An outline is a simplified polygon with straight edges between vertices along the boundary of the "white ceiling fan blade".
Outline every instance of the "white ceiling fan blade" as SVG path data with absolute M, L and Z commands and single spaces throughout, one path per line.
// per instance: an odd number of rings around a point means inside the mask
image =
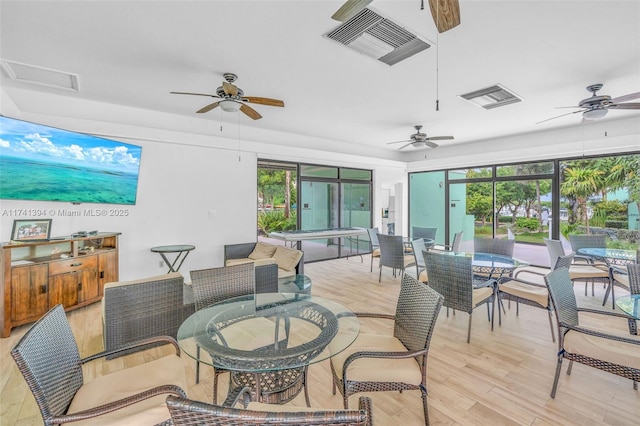
M 439 145 L 435 143 L 428 140 L 427 140 L 423 142 L 425 143 L 424 144 L 429 147 L 433 148 L 437 148 Z
M 452 140 L 455 138 L 452 136 L 436 136 L 432 137 L 428 137 L 426 140 L 426 141 L 441 140 Z
M 351 18 L 357 14 L 369 5 L 373 0 L 348 0 L 332 15 L 332 19 L 342 22 L 346 21 Z
M 637 93 L 633 93 L 617 97 L 610 100 L 610 102 L 615 103 L 625 102 L 626 101 L 640 98 L 640 92 L 635 92 Z
M 584 110 L 577 110 L 579 111 L 575 111 L 559 115 L 559 116 L 552 117 L 535 123 L 535 124 L 539 124 L 548 121 L 558 118 L 568 115 L 584 112 Z
M 640 109 L 640 103 L 623 103 L 621 104 L 612 104 L 607 106 L 606 108 L 611 109 Z
M 414 141 L 412 140 L 401 140 L 403 141 L 398 141 L 386 143 L 388 144 L 392 144 L 403 143 L 410 142 L 410 143 Z
M 413 142 L 411 142 L 407 143 L 406 145 L 404 145 L 397 149 L 400 150 L 401 150 L 413 144 Z

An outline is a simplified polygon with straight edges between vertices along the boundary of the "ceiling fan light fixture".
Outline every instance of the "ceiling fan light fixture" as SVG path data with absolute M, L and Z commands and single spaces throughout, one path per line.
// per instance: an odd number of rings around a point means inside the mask
M 219 105 L 222 110 L 226 112 L 238 112 L 241 106 L 242 105 L 238 102 L 230 100 L 222 100 L 224 101 L 220 101 Z
M 583 114 L 583 118 L 587 120 L 596 120 L 602 118 L 607 115 L 608 110 L 605 108 L 595 108 L 585 111 Z

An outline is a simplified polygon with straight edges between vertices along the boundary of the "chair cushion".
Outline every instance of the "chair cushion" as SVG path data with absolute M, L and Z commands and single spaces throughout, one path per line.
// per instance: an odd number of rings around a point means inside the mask
M 412 254 L 410 255 L 405 255 L 403 259 L 405 267 L 407 266 L 414 265 L 415 263 L 415 258 Z
M 295 276 L 296 274 L 296 273 L 295 269 L 290 270 L 286 270 L 279 268 L 278 271 L 278 278 L 282 278 L 286 277 Z
M 630 367 L 640 369 L 640 357 L 638 354 L 640 350 L 640 346 L 595 336 L 585 334 L 571 330 L 565 335 L 564 342 L 564 348 L 567 352 L 580 354 L 616 364 Z M 640 341 L 640 336 L 628 335 L 625 337 Z
M 357 359 L 348 367 L 347 380 L 360 381 L 399 382 L 415 385 L 420 385 L 422 378 L 420 367 L 414 358 L 402 359 L 376 358 Z M 336 354 L 329 344 L 329 350 L 333 355 L 330 360 L 338 376 L 341 377 L 345 360 L 353 353 L 361 351 L 407 352 L 406 348 L 395 336 L 360 333 L 354 342 L 345 350 Z
M 614 270 L 613 275 L 613 279 L 619 284 L 628 289 L 630 288 L 630 283 L 629 276 L 628 274 L 619 272 Z
M 296 266 L 299 262 L 302 256 L 302 252 L 298 250 L 294 249 L 287 248 L 283 246 L 277 246 L 277 247 L 273 255 L 275 259 L 279 269 L 282 269 L 286 271 L 290 271 L 294 270 Z
M 380 257 L 380 250 L 379 248 L 375 248 L 372 252 L 372 257 Z
M 185 365 L 182 359 L 176 355 L 169 355 L 143 364 L 128 368 L 122 369 L 112 373 L 97 377 L 81 386 L 71 403 L 68 413 L 73 413 L 92 408 L 130 396 L 160 385 L 173 384 L 178 386 L 187 392 L 187 383 L 185 371 Z M 96 418 L 75 422 L 74 425 L 124 425 L 143 424 L 152 425 L 168 420 L 170 416 L 166 403 L 167 394 L 162 394 L 105 415 Z
M 574 279 L 589 278 L 609 278 L 609 270 L 595 266 L 590 265 L 576 264 L 572 264 L 569 268 L 570 277 L 573 281 Z
M 474 307 L 476 306 L 488 298 L 493 294 L 493 288 L 491 287 L 483 287 L 475 289 L 474 289 L 472 293 L 472 306 Z
M 426 270 L 422 270 L 424 271 L 421 271 L 418 278 L 420 282 L 427 283 L 428 281 L 428 275 Z
M 514 280 L 510 280 L 499 285 L 499 291 L 521 298 L 535 302 L 544 307 L 548 307 L 549 296 L 548 291 L 545 287 L 540 287 L 532 285 L 528 285 Z
M 254 250 L 247 256 L 251 259 L 256 260 L 273 257 L 274 254 L 278 246 L 261 242 L 257 242 Z

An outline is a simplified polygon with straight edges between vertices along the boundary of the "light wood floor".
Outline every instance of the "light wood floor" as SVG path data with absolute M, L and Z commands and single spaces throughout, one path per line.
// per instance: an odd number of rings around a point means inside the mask
M 566 361 L 555 400 L 549 397 L 556 363 L 556 344 L 551 341 L 546 311 L 522 305 L 518 317 L 513 306 L 503 318 L 503 325 L 491 332 L 484 306 L 480 308 L 473 317 L 471 344 L 466 344 L 467 314 L 447 315 L 443 307 L 436 326 L 429 354 L 428 382 L 430 417 L 432 424 L 471 425 L 637 425 L 640 417 L 640 391 L 634 391 L 630 381 L 575 363 L 571 376 L 566 376 Z M 399 279 L 393 277 L 390 269 L 384 267 L 382 282 L 378 283 L 378 271 L 369 272 L 369 257 L 365 256 L 363 264 L 358 257 L 305 264 L 305 272 L 313 280 L 313 294 L 333 299 L 347 305 L 355 311 L 393 313 L 399 289 Z M 9 354 L 11 348 L 29 326 L 14 329 L 10 338 L 0 339 L 0 425 L 42 424 L 42 419 L 32 396 Z M 390 393 L 369 393 L 373 401 L 375 425 L 424 425 L 420 392 Z M 68 313 L 82 357 L 102 350 L 100 303 Z M 314 407 L 341 408 L 341 397 L 332 395 L 328 360 L 310 366 L 310 395 Z M 162 350 L 162 348 L 109 361 L 97 361 L 84 370 L 87 378 L 138 363 Z M 183 354 L 190 383 L 188 392 L 193 399 L 211 401 L 212 369 L 203 368 L 201 384 L 195 385 L 194 362 Z M 575 286 L 579 305 L 600 307 L 604 291 L 601 285 L 596 285 L 596 295 L 584 297 L 584 285 Z M 383 323 L 362 326 L 383 332 L 391 329 Z M 301 394 L 290 405 L 305 405 Z M 219 400 L 224 397 L 226 384 L 223 380 Z M 357 395 L 350 398 L 351 406 L 357 404 Z M 625 330 L 625 323 L 615 325 Z

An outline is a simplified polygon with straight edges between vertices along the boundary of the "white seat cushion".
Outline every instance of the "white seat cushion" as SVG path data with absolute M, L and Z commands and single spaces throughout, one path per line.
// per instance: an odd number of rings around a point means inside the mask
M 170 355 L 140 365 L 124 369 L 98 377 L 86 383 L 78 390 L 68 410 L 70 414 L 118 400 L 164 384 L 175 384 L 187 392 L 187 383 L 185 371 L 185 365 L 182 359 L 176 355 Z M 76 425 L 152 425 L 169 419 L 170 415 L 165 402 L 168 394 L 162 394 L 105 415 L 90 419 L 72 423 Z
M 375 248 L 372 252 L 372 257 L 380 257 L 380 250 L 379 248 Z
M 640 369 L 640 345 L 636 345 L 584 334 L 571 330 L 565 335 L 564 342 L 564 347 L 566 351 L 587 356 L 620 365 Z M 640 336 L 628 335 L 626 337 L 631 339 L 640 341 Z
M 480 288 L 474 289 L 472 293 L 472 306 L 474 307 L 485 300 L 492 295 L 493 291 L 493 287 L 482 287 Z
M 347 380 L 360 381 L 399 382 L 415 385 L 420 385 L 422 378 L 420 367 L 414 358 L 402 359 L 376 358 L 364 358 L 357 360 L 349 365 L 347 375 Z M 407 352 L 406 348 L 395 336 L 360 333 L 352 345 L 343 351 L 336 354 L 329 344 L 329 351 L 334 354 L 331 358 L 331 362 L 338 376 L 341 377 L 345 360 L 353 353 L 361 351 L 394 352 Z
M 528 285 L 514 280 L 510 280 L 499 285 L 500 291 L 518 297 L 536 302 L 546 308 L 548 305 L 549 296 L 548 291 L 545 287 L 540 287 L 532 285 Z
M 569 268 L 569 273 L 572 280 L 576 279 L 599 278 L 609 278 L 609 272 L 607 269 L 592 265 L 572 264 Z

